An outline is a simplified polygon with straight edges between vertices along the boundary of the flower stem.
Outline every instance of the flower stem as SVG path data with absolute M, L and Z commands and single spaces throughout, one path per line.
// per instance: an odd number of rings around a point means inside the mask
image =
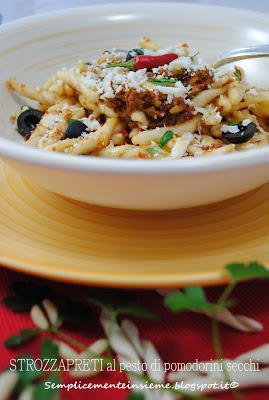
M 231 381 L 224 358 L 220 335 L 219 326 L 217 319 L 217 316 L 220 310 L 222 310 L 228 300 L 230 295 L 236 286 L 237 282 L 232 282 L 231 284 L 227 285 L 219 299 L 218 302 L 212 311 L 211 317 L 212 337 L 213 345 L 216 357 L 220 362 L 222 366 L 224 377 L 227 383 L 231 383 Z M 231 388 L 231 391 L 234 397 L 239 400 L 243 400 L 245 399 L 238 389 Z

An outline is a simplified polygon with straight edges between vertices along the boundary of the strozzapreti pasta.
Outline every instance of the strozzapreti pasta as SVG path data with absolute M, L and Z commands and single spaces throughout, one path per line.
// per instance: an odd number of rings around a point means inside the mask
M 268 145 L 269 141 L 268 123 L 269 111 L 269 91 L 252 87 L 244 81 L 244 71 L 240 68 L 236 67 L 227 72 L 215 70 L 212 66 L 203 64 L 198 57 L 186 44 L 182 44 L 163 49 L 154 41 L 144 36 L 140 42 L 140 46 L 131 50 L 119 49 L 106 50 L 94 63 L 80 61 L 72 68 L 59 70 L 41 86 L 34 89 L 14 79 L 8 79 L 7 86 L 24 97 L 39 102 L 38 110 L 24 106 L 12 119 L 29 146 L 45 150 L 70 154 L 120 158 L 168 159 L 230 153 Z

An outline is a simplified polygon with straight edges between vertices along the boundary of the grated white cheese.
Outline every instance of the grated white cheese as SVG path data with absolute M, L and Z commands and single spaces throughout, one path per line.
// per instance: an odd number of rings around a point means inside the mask
M 144 54 L 147 55 L 161 55 L 169 53 L 174 53 L 178 55 L 179 56 L 184 56 L 188 55 L 190 51 L 188 47 L 182 44 L 178 44 L 180 45 L 173 45 L 163 49 L 155 50 L 144 49 Z
M 251 88 L 248 92 L 248 94 L 257 95 L 258 95 L 258 93 L 256 89 L 255 88 Z
M 193 66 L 193 65 L 192 61 L 190 57 L 186 57 L 182 56 L 183 57 L 179 57 L 171 62 L 167 67 L 167 68 L 169 71 L 185 69 L 189 71 L 190 71 Z
M 82 74 L 77 74 L 78 83 L 87 88 L 96 91 L 101 99 L 110 99 L 114 98 L 116 94 L 123 90 L 128 90 L 132 88 L 139 92 L 146 90 L 155 90 L 156 88 L 161 92 L 168 95 L 167 103 L 171 104 L 174 97 L 184 97 L 191 87 L 185 88 L 179 80 L 174 87 L 158 86 L 151 87 L 151 78 L 146 69 L 142 69 L 135 71 L 130 71 L 126 68 L 120 67 L 106 68 L 107 63 L 113 61 L 113 57 L 117 59 L 116 64 L 121 56 L 125 59 L 126 55 L 126 50 L 118 49 L 113 49 L 104 53 L 101 57 L 102 64 L 95 64 L 89 65 L 87 71 Z M 175 45 L 164 49 L 155 51 L 145 50 L 145 54 L 156 55 L 170 53 L 176 53 L 179 57 L 168 64 L 152 69 L 152 71 L 159 79 L 171 76 L 173 70 L 180 70 L 183 68 L 189 71 L 206 68 L 205 66 L 197 63 L 196 56 L 195 58 L 188 56 L 189 52 L 189 48 L 185 45 Z M 106 57 L 111 60 L 106 62 Z
M 192 142 L 193 138 L 194 138 L 192 133 L 190 132 L 186 132 L 188 133 L 185 133 L 180 137 L 176 139 L 171 151 L 171 158 L 179 158 L 183 157 L 190 143 Z
M 97 130 L 100 126 L 100 124 L 96 119 L 92 119 L 84 117 L 85 118 L 81 118 L 80 121 L 84 123 L 87 127 L 88 132 L 89 131 L 93 131 Z
M 223 125 L 221 129 L 222 132 L 225 133 L 235 133 L 233 134 L 240 132 L 240 131 L 237 125 Z
M 172 94 L 168 94 L 167 97 L 166 103 L 169 104 L 171 104 L 174 98 L 174 95 Z
M 30 107 L 25 105 L 23 105 L 20 110 L 20 114 L 21 113 L 25 111 L 30 109 Z
M 42 119 L 42 123 L 47 129 L 51 129 L 55 128 L 55 124 L 59 122 L 63 121 L 63 116 L 58 114 L 47 113 L 49 114 L 45 114 Z
M 116 67 L 114 68 L 108 68 L 104 69 L 104 78 L 98 82 L 98 93 L 100 93 L 102 98 L 111 98 L 115 97 L 115 94 L 119 92 L 124 88 L 127 90 L 133 88 L 139 92 L 143 90 L 143 85 L 148 79 L 146 74 L 147 70 L 145 69 L 141 69 L 137 71 L 128 71 L 127 69 L 120 67 Z
M 238 125 L 223 125 L 221 131 L 225 133 L 229 132 L 230 133 L 235 133 L 233 134 L 240 132 L 240 128 L 239 130 Z M 253 122 L 249 119 L 244 119 L 241 124 L 245 127 L 249 125 L 249 124 Z
M 213 80 L 216 81 L 220 80 L 222 78 L 226 75 L 230 73 L 229 72 L 225 70 L 221 69 L 214 69 L 212 70 L 213 74 Z
M 212 105 L 208 105 L 208 106 L 204 108 L 200 107 L 195 107 L 195 109 L 196 113 L 200 113 L 203 115 L 202 120 L 208 125 L 215 125 L 221 122 L 222 118 L 221 114 L 220 113 L 217 109 L 217 108 Z
M 80 80 L 83 85 L 87 87 L 86 88 L 94 89 L 98 89 L 100 86 L 100 79 L 97 74 L 92 71 L 93 70 L 88 70 L 85 74 L 80 77 Z
M 244 126 L 244 127 L 249 125 L 249 124 L 253 122 L 249 119 L 244 119 L 242 122 L 242 126 Z
M 172 95 L 178 97 L 184 97 L 187 91 L 182 82 L 178 81 L 177 81 L 174 87 L 166 86 L 160 86 L 156 85 L 156 87 L 160 92 L 168 95 Z

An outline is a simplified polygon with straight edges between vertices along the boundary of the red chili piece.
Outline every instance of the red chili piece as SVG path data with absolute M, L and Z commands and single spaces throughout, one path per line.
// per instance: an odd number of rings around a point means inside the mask
M 165 55 L 155 56 L 146 56 L 142 55 L 135 57 L 135 69 L 137 70 L 146 68 L 149 69 L 155 68 L 163 65 L 168 64 L 177 58 L 178 58 L 178 55 L 173 53 L 163 54 Z
M 107 65 L 107 68 L 114 67 L 124 67 L 134 71 L 141 69 L 145 69 L 150 70 L 153 68 L 155 68 L 163 65 L 168 64 L 177 58 L 178 58 L 178 55 L 174 53 L 168 53 L 163 55 L 155 56 L 150 56 L 140 55 L 126 62 L 118 64 L 111 64 Z

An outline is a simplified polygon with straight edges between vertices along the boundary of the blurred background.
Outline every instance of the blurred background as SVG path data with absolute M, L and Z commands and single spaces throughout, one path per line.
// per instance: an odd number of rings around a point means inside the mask
M 2 14 L 3 22 L 7 22 L 25 16 L 59 9 L 80 6 L 84 6 L 94 4 L 101 4 L 117 2 L 121 2 L 126 3 L 126 0 L 50 0 L 0 0 L 0 13 Z M 255 10 L 265 12 L 269 12 L 269 0 L 255 0 L 257 1 L 249 0 L 185 0 L 181 2 L 188 3 L 211 4 Z M 166 2 L 164 0 L 155 0 L 155 2 L 160 1 Z M 180 2 L 182 1 L 174 0 L 174 2 Z M 134 0 L 131 2 L 140 2 Z

